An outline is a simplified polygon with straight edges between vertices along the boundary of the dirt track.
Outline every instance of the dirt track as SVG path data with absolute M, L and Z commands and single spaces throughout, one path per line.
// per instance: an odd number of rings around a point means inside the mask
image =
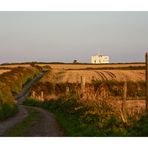
M 32 137 L 59 137 L 64 136 L 62 130 L 59 126 L 56 120 L 54 115 L 51 113 L 41 108 L 35 107 L 28 107 L 26 108 L 30 108 L 39 112 L 40 112 L 41 116 L 40 121 L 42 122 L 38 122 L 35 124 L 34 125 L 31 129 L 32 129 L 31 132 L 30 131 Z
M 26 117 L 28 116 L 28 113 L 24 106 L 19 105 L 19 111 L 16 115 L 12 117 L 7 119 L 8 120 L 2 121 L 0 123 L 0 136 L 2 136 L 5 132 L 7 130 L 12 127 L 16 124 L 20 122 Z
M 4 136 L 3 135 L 8 129 L 12 127 L 18 123 L 23 122 L 23 119 L 27 117 L 28 115 L 28 110 L 27 112 L 26 107 L 37 111 L 40 112 L 41 116 L 41 121 L 39 124 L 38 121 L 35 125 L 37 126 L 32 127 L 31 136 L 44 137 L 56 137 L 63 136 L 63 132 L 62 131 L 59 127 L 57 122 L 53 114 L 43 109 L 36 107 L 29 107 L 21 105 L 24 100 L 25 100 L 29 93 L 28 92 L 33 83 L 34 83 L 42 77 L 45 74 L 41 73 L 25 86 L 20 94 L 18 95 L 17 96 L 18 101 L 19 111 L 15 116 L 8 119 L 2 122 L 0 122 L 0 136 Z

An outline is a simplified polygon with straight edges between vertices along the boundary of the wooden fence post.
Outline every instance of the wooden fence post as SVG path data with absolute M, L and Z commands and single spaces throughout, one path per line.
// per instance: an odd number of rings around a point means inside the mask
M 84 92 L 85 90 L 85 77 L 81 76 L 81 91 Z
M 147 51 L 145 59 L 146 61 L 146 78 L 145 76 L 146 80 L 146 109 L 148 112 L 148 53 Z
M 56 84 L 57 83 L 53 82 L 53 94 L 57 93 L 56 92 Z
M 124 82 L 123 89 L 123 94 L 122 107 L 122 116 L 121 114 L 123 122 L 126 123 L 127 122 L 126 113 L 126 106 L 127 92 L 127 82 Z
M 44 94 L 42 90 L 41 92 L 41 98 L 43 101 L 44 98 Z
M 69 95 L 69 87 L 67 85 L 66 90 L 66 96 Z
M 32 94 L 32 98 L 36 99 L 35 98 L 35 91 L 33 91 Z

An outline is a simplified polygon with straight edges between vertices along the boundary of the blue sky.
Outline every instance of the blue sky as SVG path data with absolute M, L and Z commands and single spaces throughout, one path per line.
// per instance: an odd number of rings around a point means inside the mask
M 99 51 L 103 54 L 110 56 L 110 62 L 144 62 L 145 53 L 148 49 L 148 12 L 104 12 L 99 11 L 93 12 L 94 11 L 82 12 L 53 12 L 49 11 L 41 12 L 4 12 L 0 11 L 0 63 L 11 62 L 25 62 L 30 61 L 53 62 L 73 62 L 74 59 L 78 59 L 80 62 L 84 62 L 89 63 L 91 55 L 95 55 Z

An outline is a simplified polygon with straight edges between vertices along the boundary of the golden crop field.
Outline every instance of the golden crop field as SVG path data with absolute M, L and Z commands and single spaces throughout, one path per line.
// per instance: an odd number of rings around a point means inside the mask
M 12 70 L 6 70 L 0 69 L 0 74 L 2 74 L 10 71 Z
M 29 67 L 31 65 L 29 64 L 19 64 L 13 65 L 14 64 L 10 65 L 0 65 L 0 68 L 6 67 L 11 69 L 11 68 L 24 67 Z
M 137 67 L 140 66 L 145 66 L 145 64 L 143 63 L 134 63 L 136 64 L 132 63 L 131 64 L 129 63 L 125 64 L 37 64 L 40 66 L 47 66 L 47 65 L 54 69 L 84 69 L 89 68 L 87 69 L 92 68 L 106 68 L 110 67 L 111 68 L 122 67 L 137 66 Z
M 104 69 L 107 68 L 124 68 L 132 66 L 134 67 L 145 66 L 145 64 L 143 63 L 134 63 L 136 64 L 130 63 L 132 64 L 129 63 L 125 64 L 100 64 L 102 65 L 96 64 L 37 64 L 37 65 L 42 67 L 45 66 L 50 66 L 52 69 L 52 75 L 47 78 L 49 78 L 49 82 L 53 77 L 57 80 L 56 81 L 60 83 L 60 82 L 65 83 L 65 82 L 74 83 L 80 82 L 81 78 L 81 76 L 85 77 L 86 83 L 91 83 L 93 79 L 94 80 L 108 80 L 127 81 L 144 81 L 145 79 L 145 70 L 134 70 L 110 69 Z M 4 67 L 12 69 L 18 67 L 28 67 L 31 65 L 29 64 L 17 64 L 15 65 L 1 65 L 0 68 Z M 1 69 L 0 72 L 0 74 L 5 72 L 10 71 Z M 103 68 L 102 70 L 98 70 L 99 68 Z
M 86 83 L 90 83 L 94 80 L 109 80 L 126 81 L 134 81 L 134 82 L 143 80 L 144 82 L 145 78 L 145 71 L 143 70 L 65 70 L 63 71 L 54 71 L 56 72 L 55 74 L 57 77 L 57 81 L 60 82 L 78 83 L 76 82 L 80 83 L 81 77 L 85 77 Z

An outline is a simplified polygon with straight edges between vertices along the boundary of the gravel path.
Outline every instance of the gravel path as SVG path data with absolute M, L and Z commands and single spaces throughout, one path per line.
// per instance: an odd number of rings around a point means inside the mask
M 25 85 L 21 93 L 16 96 L 16 97 L 18 100 L 19 111 L 16 115 L 12 117 L 7 119 L 7 120 L 0 122 L 0 136 L 2 136 L 8 129 L 12 127 L 18 123 L 22 122 L 24 118 L 28 116 L 28 112 L 26 108 L 30 108 L 39 112 L 40 112 L 41 116 L 41 122 L 39 123 L 37 122 L 33 128 L 32 126 L 31 135 L 33 137 L 59 137 L 64 135 L 57 122 L 56 119 L 53 114 L 43 109 L 37 107 L 33 107 L 25 106 L 21 105 L 24 100 L 25 100 L 29 93 L 29 89 L 31 88 L 32 84 L 39 80 L 44 74 L 45 73 L 41 73 L 32 80 L 32 81 Z

